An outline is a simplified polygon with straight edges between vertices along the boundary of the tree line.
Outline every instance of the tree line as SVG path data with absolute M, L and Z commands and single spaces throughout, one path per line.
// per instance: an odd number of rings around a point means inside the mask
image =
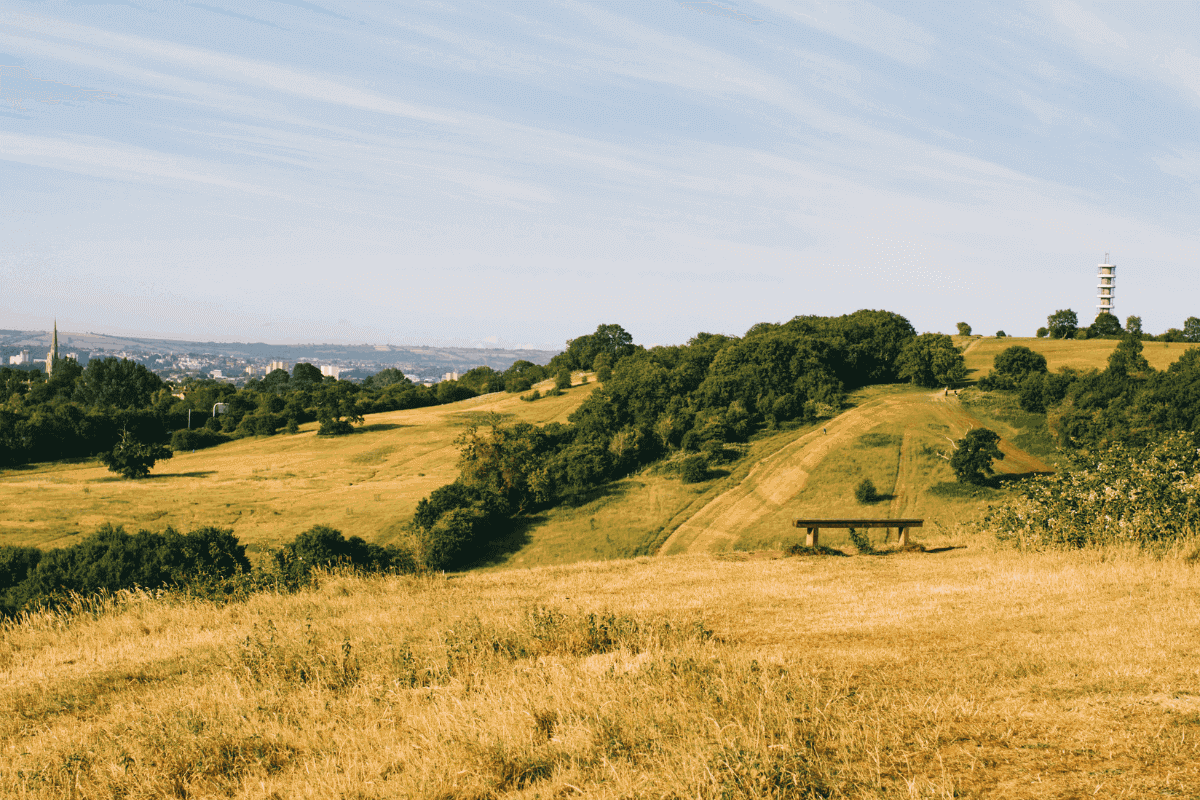
M 386 369 L 357 384 L 325 377 L 315 365 L 300 362 L 290 371 L 279 369 L 238 389 L 227 383 L 204 379 L 190 381 L 181 387 L 171 386 L 141 364 L 123 358 L 92 359 L 85 369 L 71 359 L 59 359 L 50 378 L 41 370 L 0 368 L 0 468 L 33 462 L 78 459 L 109 455 L 122 448 L 161 448 L 169 444 L 173 450 L 193 450 L 244 437 L 296 433 L 302 423 L 320 421 L 320 435 L 346 434 L 368 414 L 451 403 L 493 391 L 523 391 L 549 375 L 548 368 L 520 360 L 503 373 L 481 366 L 454 380 L 428 386 L 413 382 L 397 369 Z M 145 474 L 135 467 L 131 474 Z

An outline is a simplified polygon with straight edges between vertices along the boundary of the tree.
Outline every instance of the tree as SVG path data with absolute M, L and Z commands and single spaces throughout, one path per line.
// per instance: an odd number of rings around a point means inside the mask
M 1200 318 L 1193 316 L 1186 318 L 1183 329 L 1184 340 L 1188 342 L 1200 342 Z
M 110 471 L 118 473 L 129 479 L 135 479 L 145 477 L 156 461 L 171 458 L 173 454 L 169 447 L 162 445 L 138 441 L 128 430 L 124 430 L 121 439 L 112 451 L 102 454 L 100 458 Z
M 121 408 L 140 408 L 150 405 L 155 393 L 166 386 L 160 378 L 144 366 L 133 361 L 111 357 L 91 360 L 76 383 L 76 398 L 87 405 L 110 406 Z
M 996 338 L 1006 338 L 1007 334 L 1002 330 L 998 330 L 996 333 Z
M 1141 316 L 1132 315 L 1127 317 L 1125 329 L 1129 334 L 1141 337 L 1143 333 Z
M 555 377 L 555 388 L 559 390 L 569 389 L 571 385 L 571 371 L 565 368 L 560 370 Z
M 290 376 L 287 370 L 277 368 L 269 373 L 260 381 L 259 385 L 260 391 L 281 393 L 287 390 L 290 378 Z
M 972 330 L 971 326 L 967 323 L 963 322 L 958 322 L 956 325 L 959 336 L 970 336 Z
M 583 336 L 567 341 L 567 350 L 563 355 L 566 366 L 572 369 L 585 370 L 589 369 L 598 355 L 605 354 L 610 356 L 613 364 L 636 351 L 631 335 L 622 326 L 615 324 L 600 324 L 593 334 Z
M 1036 332 L 1036 338 L 1046 338 L 1049 332 L 1049 329 L 1045 327 L 1039 327 Z
M 1096 338 L 1104 336 L 1120 336 L 1123 332 L 1120 322 L 1115 316 L 1107 312 L 1100 312 L 1088 330 L 1089 338 Z M 1133 320 L 1137 319 L 1135 316 L 1128 319 Z M 1140 319 L 1138 327 L 1140 334 Z
M 1008 348 L 996 356 L 993 363 L 993 368 L 996 373 L 1012 379 L 1016 383 L 1020 383 L 1029 373 L 1046 373 L 1048 368 L 1045 356 L 1032 350 L 1028 347 L 1017 345 Z
M 323 376 L 319 368 L 309 363 L 303 362 L 298 362 L 293 368 L 290 384 L 293 388 L 304 389 L 308 389 L 314 384 L 318 384 L 322 382 Z
M 1146 373 L 1152 369 L 1142 353 L 1144 347 L 1140 337 L 1132 333 L 1126 333 L 1121 340 L 1117 347 L 1110 356 L 1106 373 L 1112 376 L 1123 378 L 1133 375 Z
M 352 432 L 352 424 L 361 424 L 365 421 L 356 404 L 356 386 L 346 381 L 337 381 L 322 386 L 317 402 L 317 417 L 321 424 L 318 432 L 318 436 L 341 435 Z
M 1050 338 L 1059 339 L 1067 339 L 1074 338 L 1075 332 L 1078 326 L 1078 319 L 1074 310 L 1066 309 L 1057 311 L 1047 318 L 1047 327 Z
M 955 443 L 956 449 L 950 460 L 950 464 L 959 482 L 975 485 L 983 485 L 993 473 L 992 460 L 1003 460 L 1004 456 L 998 446 L 1000 438 L 995 432 L 985 428 L 975 428 Z
M 948 386 L 962 381 L 967 376 L 963 357 L 947 334 L 925 333 L 912 339 L 901 352 L 897 360 L 900 378 L 908 380 L 916 385 L 927 387 Z
M 876 502 L 880 499 L 878 491 L 873 482 L 868 478 L 863 478 L 856 487 L 854 492 L 856 500 L 861 504 L 867 504 Z

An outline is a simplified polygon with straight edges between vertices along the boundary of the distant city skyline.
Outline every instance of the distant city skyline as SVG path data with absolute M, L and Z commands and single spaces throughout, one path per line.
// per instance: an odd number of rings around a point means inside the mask
M 396 4 L 286 0 L 190 4 L 8 1 L 0 17 L 0 329 L 43 329 L 54 316 L 64 330 L 195 341 L 486 346 L 554 349 L 603 323 L 619 323 L 642 345 L 682 343 L 700 330 L 739 335 L 756 322 L 880 307 L 907 316 L 917 329 L 950 332 L 963 320 L 977 333 L 1031 335 L 1057 309 L 1072 308 L 1086 326 L 1097 313 L 1097 266 L 1106 253 L 1122 269 L 1118 315 L 1140 315 L 1146 331 L 1160 333 L 1200 313 L 1200 7 L 1188 4 L 948 4 L 659 1 L 631 4 L 577 2 Z

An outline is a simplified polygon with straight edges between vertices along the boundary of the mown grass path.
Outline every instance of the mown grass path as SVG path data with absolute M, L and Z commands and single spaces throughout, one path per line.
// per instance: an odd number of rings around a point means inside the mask
M 879 454 L 878 458 L 897 460 L 895 483 L 888 511 L 892 516 L 909 515 L 920 509 L 920 494 L 937 476 L 924 461 L 947 458 L 956 439 L 983 423 L 962 406 L 957 397 L 940 390 L 933 393 L 899 393 L 870 399 L 831 419 L 826 426 L 803 434 L 760 460 L 742 479 L 712 499 L 676 528 L 659 549 L 659 555 L 710 552 L 732 548 L 752 533 L 759 539 L 769 535 L 769 530 L 783 530 L 799 510 L 810 516 L 847 516 L 844 496 L 830 503 L 828 492 L 810 499 L 804 495 L 812 475 L 856 446 L 863 436 L 876 429 L 902 431 L 895 447 Z M 1000 474 L 1020 474 L 1049 471 L 1047 464 L 1002 438 L 1001 449 L 1006 457 L 994 465 Z M 877 508 L 864 515 L 885 517 L 883 508 Z M 849 495 L 854 483 L 849 483 L 842 494 Z M 939 441 L 942 449 L 933 451 Z

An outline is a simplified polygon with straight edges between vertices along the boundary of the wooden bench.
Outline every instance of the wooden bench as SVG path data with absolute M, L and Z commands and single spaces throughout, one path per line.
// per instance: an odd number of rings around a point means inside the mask
M 898 528 L 898 544 L 903 547 L 908 544 L 908 529 L 913 528 L 919 528 L 923 526 L 923 519 L 796 519 L 793 524 L 798 528 L 805 528 L 807 532 L 806 545 L 810 547 L 818 547 L 819 532 L 820 528 Z

